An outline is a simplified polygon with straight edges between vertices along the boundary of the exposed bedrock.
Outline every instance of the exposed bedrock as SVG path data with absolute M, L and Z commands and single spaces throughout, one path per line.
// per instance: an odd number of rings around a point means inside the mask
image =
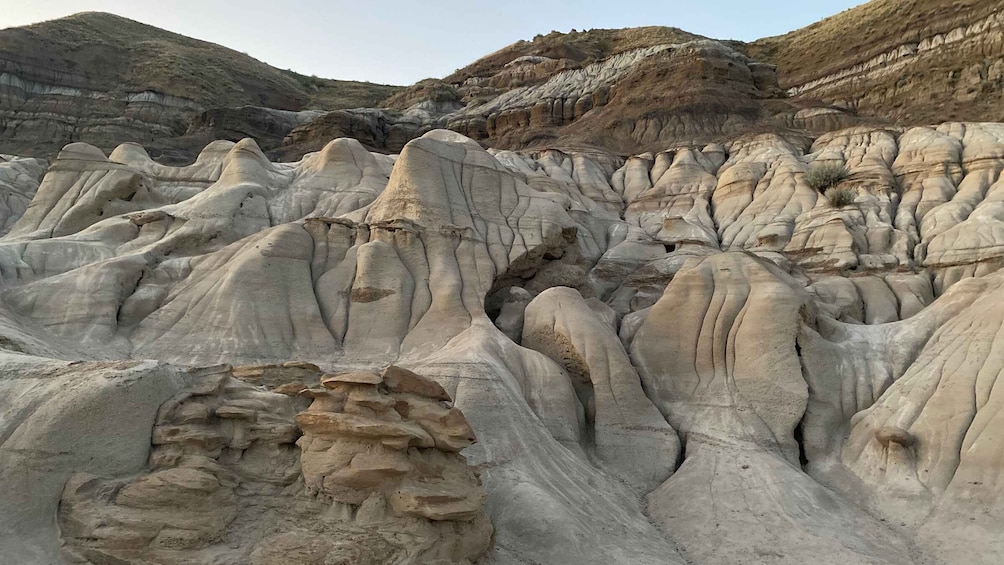
M 286 554 L 320 562 L 333 555 L 376 560 L 428 553 L 429 558 L 473 560 L 486 546 L 491 563 L 916 563 L 1000 556 L 992 447 L 993 304 L 999 294 L 995 196 L 1004 162 L 1002 125 L 947 124 L 899 131 L 853 127 L 801 144 L 768 134 L 623 158 L 591 150 L 488 151 L 457 133 L 437 129 L 407 144 L 397 157 L 372 153 L 356 140 L 338 139 L 295 163 L 272 163 L 252 141 L 212 143 L 190 167 L 161 166 L 133 143 L 108 154 L 85 144 L 68 144 L 44 177 L 31 203 L 0 243 L 0 341 L 17 431 L 4 437 L 1 456 L 39 463 L 48 498 L 16 501 L 25 530 L 13 555 L 55 555 L 60 540 L 50 524 L 59 498 L 76 559 L 95 561 L 97 554 L 157 556 L 163 562 L 205 561 L 210 554 L 273 564 Z M 846 165 L 853 202 L 840 206 L 808 184 L 806 173 L 820 164 Z M 237 368 L 209 370 L 223 386 L 191 396 L 179 413 L 163 403 L 207 377 L 180 367 L 232 362 Z M 75 396 L 21 391 L 61 372 L 91 396 L 77 407 Z M 134 401 L 122 429 L 105 427 L 103 401 L 108 386 L 111 406 Z M 159 441 L 165 425 L 201 434 L 180 451 Z M 359 517 L 418 536 L 413 547 L 364 528 Z M 63 403 L 67 417 L 101 421 L 47 437 Z M 109 450 L 128 441 L 130 457 L 92 462 L 76 450 Z M 248 518 L 248 508 L 263 508 L 284 527 L 264 532 Z M 33 481 L 28 463 L 2 467 L 14 485 Z M 485 492 L 483 517 L 474 512 L 478 472 Z M 228 546 L 244 535 L 262 545 Z M 73 448 L 45 447 L 65 436 Z
M 778 64 L 781 85 L 797 100 L 829 103 L 855 110 L 863 114 L 880 116 L 894 123 L 911 125 L 944 119 L 968 120 L 997 111 L 1001 103 L 1000 86 L 1004 76 L 1004 15 L 998 3 L 986 0 L 970 0 L 958 3 L 936 2 L 923 5 L 883 0 L 868 6 L 863 5 L 808 28 L 782 36 L 762 39 L 749 46 L 750 54 Z M 848 37 L 846 30 L 850 24 L 869 31 Z
M 484 495 L 477 472 L 456 452 L 476 441 L 468 424 L 437 383 L 395 366 L 377 373 L 341 373 L 315 378 L 308 389 L 289 395 L 267 392 L 235 379 L 229 365 L 186 369 L 154 362 L 128 361 L 69 363 L 4 353 L 5 366 L 17 369 L 21 378 L 4 382 L 5 394 L 15 399 L 0 453 L 6 485 L 17 486 L 4 492 L 3 560 L 27 563 L 251 563 L 258 565 L 289 563 L 470 563 L 489 549 L 492 528 L 482 509 Z
M 877 494 L 876 504 L 916 529 L 928 549 L 945 560 L 977 561 L 1001 553 L 1000 537 L 995 534 L 1002 514 L 999 440 L 1000 395 L 995 386 L 1001 363 L 999 354 L 1001 326 L 1001 275 L 997 274 L 960 283 L 930 308 L 932 314 L 945 320 L 938 326 L 918 329 L 930 335 L 917 356 L 882 397 L 852 418 L 850 433 L 841 455 L 842 462 Z
M 661 484 L 675 469 L 680 450 L 679 440 L 674 430 L 645 395 L 639 378 L 615 332 L 617 319 L 611 316 L 612 325 L 573 289 L 558 287 L 542 292 L 526 309 L 521 346 L 542 352 L 563 367 L 584 410 L 583 430 L 579 434 L 601 464 L 646 492 Z M 597 301 L 595 308 L 610 309 Z
M 754 556 L 780 563 L 826 562 L 873 563 L 909 563 L 906 546 L 900 537 L 802 472 L 794 432 L 805 411 L 809 396 L 796 349 L 796 331 L 808 315 L 809 297 L 792 279 L 768 262 L 742 253 L 728 253 L 690 262 L 670 284 L 632 340 L 631 352 L 649 396 L 684 438 L 685 458 L 677 473 L 648 496 L 651 517 L 680 540 L 690 556 L 706 562 L 733 562 Z

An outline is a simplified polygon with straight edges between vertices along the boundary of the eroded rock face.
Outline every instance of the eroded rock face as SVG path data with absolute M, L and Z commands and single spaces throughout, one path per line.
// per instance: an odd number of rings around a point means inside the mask
M 419 552 L 422 560 L 473 561 L 486 551 L 491 538 L 491 525 L 482 510 L 485 495 L 476 472 L 457 453 L 475 442 L 474 433 L 459 410 L 450 406 L 448 394 L 435 382 L 402 368 L 391 366 L 381 374 L 358 372 L 323 377 L 321 382 L 325 390 L 305 392 L 314 399 L 309 408 L 295 418 L 305 434 L 299 441 L 306 490 L 339 503 L 358 507 L 357 520 L 379 522 L 389 518 L 419 523 L 419 535 L 429 539 L 415 545 L 428 547 Z
M 1002 30 L 1004 19 L 1000 4 L 991 0 L 969 0 L 962 2 L 934 0 L 921 7 L 911 2 L 896 0 L 882 0 L 856 7 L 811 26 L 780 36 L 758 40 L 748 46 L 749 55 L 777 64 L 780 84 L 795 98 L 804 101 L 823 101 L 903 125 L 935 123 L 939 120 L 979 120 L 1000 110 L 1002 101 L 999 91 L 1004 72 Z M 867 33 L 847 34 L 851 25 Z
M 679 440 L 675 431 L 646 396 L 636 372 L 615 333 L 616 323 L 610 325 L 573 288 L 557 287 L 543 292 L 527 307 L 521 345 L 542 352 L 564 368 L 583 408 L 584 421 L 579 433 L 587 450 L 595 450 L 595 455 L 610 472 L 623 478 L 643 491 L 649 491 L 665 481 L 675 468 L 680 451 Z
M 39 477 L 50 502 L 63 499 L 68 544 L 77 560 L 158 558 L 161 562 L 342 562 L 485 559 L 498 563 L 684 563 L 729 563 L 751 558 L 786 563 L 961 563 L 1000 555 L 992 392 L 999 274 L 995 197 L 1004 163 L 1004 129 L 999 124 L 945 124 L 902 131 L 857 127 L 802 141 L 771 134 L 740 137 L 727 143 L 680 146 L 624 158 L 594 150 L 487 151 L 454 131 L 434 130 L 407 144 L 398 157 L 372 153 L 355 141 L 339 139 L 296 163 L 270 163 L 253 142 L 216 142 L 190 167 L 165 167 L 129 143 L 108 156 L 84 144 L 68 145 L 44 179 L 30 208 L 0 243 L 0 362 L 16 428 L 3 442 L 4 478 L 23 484 L 54 450 L 72 453 Z M 13 555 L 57 556 L 51 503 L 12 493 Z M 97 436 L 68 450 L 53 429 L 59 405 L 74 419 L 105 395 L 111 407 L 143 394 L 124 421 L 152 433 L 131 435 L 107 429 L 104 407 L 82 426 Z M 846 165 L 853 203 L 837 206 L 807 183 L 806 172 L 821 164 Z M 153 358 L 180 364 L 233 363 L 233 372 L 219 368 L 215 387 L 192 389 L 204 378 L 171 365 L 95 365 L 100 359 Z M 41 386 L 46 371 L 67 371 L 60 357 L 90 360 L 67 391 L 89 391 L 82 404 L 60 389 L 77 371 Z M 95 465 L 87 457 L 106 455 L 118 441 L 130 456 Z M 134 536 L 123 529 L 138 515 L 147 526 Z M 262 523 L 251 519 L 250 509 L 268 509 Z
M 59 525 L 64 540 L 63 557 L 70 563 L 142 562 L 173 563 L 225 562 L 270 565 L 285 563 L 389 563 L 472 562 L 487 550 L 492 528 L 482 509 L 484 493 L 476 473 L 457 452 L 473 443 L 474 435 L 460 411 L 448 406 L 449 395 L 433 381 L 397 367 L 387 368 L 384 379 L 372 372 L 328 376 L 301 393 L 314 398 L 309 408 L 296 415 L 297 397 L 265 392 L 234 379 L 228 366 L 198 370 L 195 384 L 161 406 L 152 433 L 152 447 L 147 470 L 137 476 L 111 479 L 81 472 L 68 478 L 59 507 Z M 388 422 L 390 411 L 397 415 L 397 422 Z
M 649 512 L 666 530 L 683 533 L 688 554 L 707 562 L 730 562 L 752 554 L 786 563 L 800 563 L 825 554 L 827 559 L 863 562 L 876 558 L 887 563 L 908 563 L 904 545 L 875 521 L 802 473 L 794 431 L 804 415 L 810 394 L 801 369 L 794 331 L 803 324 L 813 324 L 806 312 L 809 297 L 771 263 L 740 253 L 725 253 L 689 263 L 674 279 L 632 339 L 631 353 L 648 391 L 658 408 L 681 433 L 687 450 L 682 467 L 649 496 Z M 754 508 L 759 519 L 749 523 L 742 517 Z M 716 531 L 715 539 L 704 538 L 699 532 Z M 845 529 L 846 522 L 868 526 Z M 825 532 L 843 531 L 837 539 Z M 778 482 L 760 489 L 753 485 Z M 763 544 L 771 538 L 775 549 Z M 810 510 L 826 506 L 825 513 Z
M 778 85 L 774 66 L 748 58 L 736 43 L 715 41 L 670 28 L 643 28 L 622 30 L 595 30 L 563 36 L 557 33 L 529 42 L 519 42 L 473 63 L 436 84 L 420 83 L 386 102 L 416 116 L 434 104 L 440 112 L 423 120 L 428 127 L 447 127 L 493 147 L 515 149 L 553 145 L 593 145 L 625 152 L 657 150 L 678 141 L 717 141 L 757 129 L 819 133 L 853 125 L 860 120 L 851 113 L 834 107 L 797 108 L 786 101 Z M 362 127 L 364 137 L 387 128 Z M 393 129 L 404 132 L 409 128 L 398 119 Z M 592 54 L 570 46 L 580 40 Z M 337 116 L 337 121 L 348 122 L 348 114 Z M 541 50 L 550 41 L 559 45 Z
M 1002 279 L 1000 274 L 960 283 L 933 307 L 930 315 L 942 315 L 949 319 L 932 333 L 914 361 L 878 401 L 852 418 L 849 437 L 840 456 L 854 474 L 874 489 L 896 516 L 917 528 L 927 540 L 928 546 L 944 559 L 980 560 L 983 551 L 1000 552 L 999 538 L 992 536 L 986 550 L 977 548 L 999 521 L 999 431 L 996 384 L 999 361 L 996 351 L 1001 322 L 999 298 Z
M 740 253 L 725 253 L 694 261 L 679 272 L 633 337 L 631 352 L 646 387 L 663 414 L 683 433 L 689 450 L 703 443 L 747 442 L 777 452 L 791 462 L 798 457 L 793 431 L 804 412 L 808 394 L 794 346 L 795 334 L 807 297 L 772 264 Z
M 64 549 L 68 562 L 95 563 L 116 559 L 128 561 L 140 560 L 190 562 L 208 558 L 217 551 L 208 548 L 219 543 L 239 514 L 241 503 L 257 497 L 279 501 L 285 488 L 298 481 L 299 469 L 294 443 L 300 432 L 292 422 L 293 407 L 288 397 L 261 392 L 230 379 L 228 368 L 222 367 L 200 378 L 202 386 L 184 392 L 161 406 L 153 431 L 148 471 L 134 478 L 110 479 L 88 474 L 73 475 L 66 484 L 60 506 L 60 528 L 67 545 Z

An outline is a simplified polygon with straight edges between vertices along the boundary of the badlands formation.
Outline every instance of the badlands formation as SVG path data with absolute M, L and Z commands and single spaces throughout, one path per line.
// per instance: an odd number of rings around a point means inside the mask
M 354 137 L 370 150 L 398 154 L 407 142 L 439 127 L 458 131 L 487 147 L 510 149 L 589 146 L 626 155 L 660 151 L 681 144 L 725 143 L 747 134 L 768 132 L 810 138 L 856 125 L 921 126 L 948 121 L 999 121 L 1004 107 L 1004 13 L 998 0 L 875 0 L 789 34 L 747 43 L 715 40 L 669 27 L 556 31 L 506 46 L 440 79 L 427 79 L 407 88 L 321 79 L 274 68 L 241 53 L 109 14 L 86 13 L 29 26 L 0 30 L 0 152 L 51 159 L 69 142 L 84 141 L 109 153 L 122 142 L 140 142 L 157 162 L 178 165 L 192 162 L 204 146 L 219 138 L 235 142 L 251 136 L 270 160 L 295 161 L 340 137 Z
M 98 57 L 72 47 L 90 36 L 103 57 L 147 35 L 183 70 L 197 67 L 213 46 L 98 13 L 0 33 L 0 296 L 0 564 L 123 565 L 569 564 L 988 565 L 1004 562 L 1004 393 L 995 394 L 1004 359 L 1004 128 L 999 122 L 1003 20 L 994 2 L 931 0 L 923 12 L 913 0 L 877 0 L 788 35 L 747 44 L 714 41 L 670 28 L 554 33 L 504 48 L 443 79 L 385 91 L 378 85 L 311 84 L 229 51 L 211 51 L 234 74 L 157 89 L 161 64 L 139 45 L 105 74 L 86 72 Z M 825 167 L 846 169 L 834 192 L 821 191 L 812 177 Z M 379 108 L 351 108 L 344 100 L 365 100 L 391 94 Z M 866 22 L 868 40 L 846 34 Z M 941 105 L 962 118 L 931 115 Z
M 26 210 L 8 204 L 12 230 L 1 239 L 3 440 L 0 450 L 2 559 L 11 563 L 852 563 L 939 564 L 997 563 L 1004 555 L 999 394 L 1004 248 L 1004 124 L 957 123 L 896 131 L 860 127 L 827 134 L 802 147 L 770 134 L 623 158 L 602 152 L 486 150 L 461 134 L 437 129 L 407 144 L 398 157 L 371 153 L 353 139 L 337 139 L 297 163 L 271 163 L 252 140 L 212 143 L 190 167 L 157 165 L 137 144 L 122 145 L 109 155 L 79 142 L 63 149 L 35 191 L 36 161 L 11 160 L 13 193 L 35 195 Z M 840 208 L 806 184 L 806 171 L 823 163 L 846 165 L 855 202 Z

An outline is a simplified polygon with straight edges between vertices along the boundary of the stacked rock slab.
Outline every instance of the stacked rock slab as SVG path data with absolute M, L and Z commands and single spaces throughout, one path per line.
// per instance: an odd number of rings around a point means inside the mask
M 268 500 L 279 503 L 284 490 L 298 480 L 297 454 L 293 444 L 299 433 L 292 421 L 294 410 L 288 397 L 262 392 L 230 378 L 229 366 L 205 370 L 196 387 L 190 388 L 162 405 L 153 430 L 148 472 L 138 476 L 112 479 L 81 473 L 70 478 L 64 490 L 59 517 L 67 561 L 72 563 L 137 562 L 196 562 L 220 553 L 242 553 L 215 548 L 224 538 L 235 539 L 241 505 Z
M 228 365 L 197 370 L 194 384 L 161 406 L 152 434 L 153 445 L 146 473 L 114 479 L 80 472 L 67 481 L 59 508 L 59 523 L 64 542 L 63 557 L 69 563 L 251 563 L 255 565 L 306 564 L 464 563 L 475 560 L 488 549 L 492 528 L 482 509 L 484 494 L 477 474 L 457 452 L 475 440 L 461 412 L 449 406 L 449 396 L 435 382 L 393 366 L 382 377 L 373 373 L 353 373 L 324 377 L 325 388 L 304 389 L 301 394 L 315 398 L 309 409 L 295 416 L 296 406 L 306 404 L 300 397 L 266 392 L 235 379 Z M 363 414 L 386 416 L 388 410 L 397 415 L 397 423 L 380 423 Z M 347 455 L 346 466 L 327 476 L 324 470 Z M 401 429 L 423 440 L 402 443 Z M 345 393 L 338 413 L 331 413 L 341 391 Z M 350 420 L 344 425 L 330 424 L 341 415 Z
M 355 509 L 355 521 L 374 525 L 404 521 L 420 539 L 413 551 L 423 559 L 457 563 L 475 560 L 487 550 L 493 528 L 482 510 L 485 494 L 476 471 L 458 453 L 475 442 L 474 433 L 459 410 L 451 406 L 449 395 L 436 382 L 399 367 L 391 366 L 381 374 L 362 371 L 323 376 L 323 390 L 308 390 L 301 393 L 314 398 L 309 408 L 295 417 L 304 434 L 299 440 L 306 491 Z
M 234 378 L 253 385 L 263 387 L 282 394 L 295 394 L 317 382 L 323 371 L 315 364 L 299 361 L 292 361 L 280 364 L 262 364 L 238 366 L 234 368 L 233 373 Z

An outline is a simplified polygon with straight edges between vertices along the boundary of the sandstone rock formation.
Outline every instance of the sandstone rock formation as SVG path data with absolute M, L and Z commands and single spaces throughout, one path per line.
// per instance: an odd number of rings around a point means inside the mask
M 309 408 L 295 417 L 304 434 L 299 441 L 306 490 L 340 503 L 358 507 L 355 519 L 389 536 L 387 529 L 412 530 L 407 549 L 419 561 L 463 562 L 475 560 L 487 551 L 491 536 L 491 524 L 481 510 L 485 496 L 478 475 L 457 452 L 475 443 L 474 433 L 458 409 L 449 406 L 449 396 L 440 385 L 405 369 L 391 366 L 380 375 L 362 371 L 321 377 L 324 391 L 305 391 L 313 400 Z
M 4 482 L 39 487 L 10 491 L 0 516 L 16 541 L 0 540 L 12 559 L 39 558 L 72 562 L 397 562 L 578 563 L 995 563 L 1002 557 L 994 387 L 1001 257 L 997 192 L 1004 167 L 1004 124 L 953 123 L 905 129 L 853 127 L 804 141 L 771 133 L 746 135 L 722 144 L 686 144 L 624 158 L 593 149 L 490 150 L 455 132 L 436 129 L 406 144 L 397 157 L 371 153 L 356 140 L 338 139 L 295 163 L 270 163 L 253 141 L 215 142 L 187 168 L 158 165 L 137 145 L 125 144 L 107 156 L 91 145 L 68 144 L 48 171 L 31 205 L 0 243 L 0 330 L 7 417 L 0 450 Z M 806 182 L 806 171 L 824 162 L 846 166 L 854 202 L 839 208 Z M 121 425 L 110 417 L 124 403 Z
M 1002 368 L 1004 258 L 1004 125 L 1000 120 L 1004 21 L 998 3 L 981 0 L 875 0 L 800 31 L 747 44 L 709 39 L 669 27 L 555 32 L 505 47 L 441 79 L 428 79 L 406 89 L 317 79 L 274 69 L 238 53 L 105 14 L 86 14 L 0 33 L 0 424 L 0 563 L 292 565 L 378 563 L 584 564 L 989 565 L 1004 562 L 1004 467 L 996 379 Z M 808 173 L 821 165 L 846 169 L 842 202 L 810 181 Z
M 15 418 L 7 421 L 0 458 L 6 484 L 23 486 L 4 492 L 3 561 L 30 563 L 249 563 L 267 565 L 286 563 L 460 563 L 473 561 L 487 550 L 492 529 L 482 509 L 484 493 L 476 473 L 456 452 L 475 440 L 460 411 L 444 407 L 449 396 L 432 381 L 394 366 L 371 379 L 375 384 L 350 385 L 349 395 L 338 400 L 338 381 L 347 381 L 346 375 L 325 375 L 329 393 L 316 380 L 301 393 L 315 400 L 266 392 L 235 379 L 229 366 L 184 369 L 154 362 L 55 362 L 32 356 L 4 354 L 8 367 L 18 366 L 21 378 L 3 382 Z M 397 423 L 377 424 L 366 416 L 379 404 L 397 415 Z M 396 428 L 413 430 L 424 439 L 411 448 L 401 443 Z M 332 464 L 345 465 L 337 479 L 331 475 L 318 490 L 319 473 Z M 380 461 L 392 464 L 384 481 L 378 482 Z M 355 425 L 331 427 L 336 415 Z M 27 469 L 32 469 L 31 484 L 21 482 Z

